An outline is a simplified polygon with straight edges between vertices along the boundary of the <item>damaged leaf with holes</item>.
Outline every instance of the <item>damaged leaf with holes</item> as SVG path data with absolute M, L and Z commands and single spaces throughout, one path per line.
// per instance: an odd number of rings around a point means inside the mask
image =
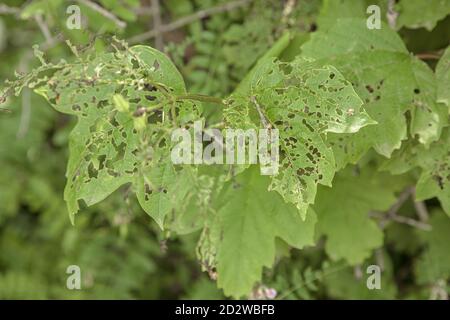
M 133 183 L 142 207 L 162 226 L 166 213 L 179 206 L 187 192 L 174 192 L 175 197 L 166 197 L 167 190 L 174 188 L 174 174 L 176 170 L 170 162 L 170 128 L 177 125 L 186 125 L 200 115 L 199 107 L 190 101 L 177 101 L 177 95 L 186 94 L 183 80 L 174 66 L 163 54 L 149 47 L 137 46 L 129 49 L 103 54 L 90 60 L 80 60 L 54 73 L 45 86 L 39 87 L 36 91 L 47 98 L 54 108 L 61 112 L 78 116 L 78 122 L 70 136 L 70 156 L 67 169 L 67 182 L 65 196 L 71 217 L 79 210 L 79 201 L 82 200 L 89 206 L 99 202 L 123 185 Z M 193 179 L 194 175 L 186 175 L 188 180 Z M 190 119 L 182 116 L 186 114 L 191 114 Z M 189 169 L 179 169 L 181 174 Z
M 288 64 L 268 58 L 258 64 L 258 68 L 253 74 L 248 95 L 243 96 L 239 93 L 232 97 L 232 102 L 224 112 L 226 122 L 239 126 L 245 123 L 254 123 L 261 128 L 275 128 L 279 130 L 280 140 L 280 166 L 279 173 L 273 176 L 269 189 L 279 192 L 287 203 L 294 203 L 304 219 L 309 206 L 314 202 L 317 184 L 330 185 L 336 170 L 335 158 L 332 149 L 326 144 L 327 134 L 332 133 L 341 134 L 345 133 L 352 134 L 364 127 L 375 123 L 361 107 L 362 102 L 349 83 L 334 67 L 327 65 L 318 65 L 315 61 L 304 59 L 296 59 Z
M 436 104 L 436 84 L 435 77 L 430 68 L 410 55 L 399 35 L 383 23 L 381 29 L 375 29 L 371 30 L 367 28 L 365 19 L 338 19 L 333 27 L 313 34 L 310 40 L 302 46 L 302 55 L 314 58 L 323 63 L 333 64 L 352 84 L 358 94 L 363 99 L 365 110 L 379 125 L 364 128 L 354 135 L 340 136 L 330 135 L 329 142 L 337 156 L 338 167 L 342 168 L 348 163 L 355 163 L 372 147 L 380 154 L 389 158 L 393 151 L 400 148 L 402 141 L 407 139 L 407 119 L 404 114 L 408 111 L 414 114 L 414 121 L 411 128 L 413 134 L 417 134 L 421 142 L 427 145 L 438 139 L 443 126 L 446 124 L 447 118 L 441 105 Z

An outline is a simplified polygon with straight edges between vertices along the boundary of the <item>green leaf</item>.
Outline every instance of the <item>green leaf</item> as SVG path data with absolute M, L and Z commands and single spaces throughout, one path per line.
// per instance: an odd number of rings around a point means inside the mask
M 412 142 L 407 143 L 405 147 L 395 153 L 390 161 L 385 162 L 381 168 L 387 170 L 395 174 L 400 174 L 409 171 L 416 167 L 422 168 L 416 187 L 416 200 L 424 200 L 436 197 L 438 198 L 445 212 L 450 215 L 450 128 L 446 127 L 443 131 L 439 140 L 431 144 L 429 148 Z
M 382 161 L 379 169 L 382 171 L 388 171 L 392 174 L 396 175 L 405 173 L 411 170 L 417 166 L 417 155 L 420 150 L 422 150 L 421 145 L 416 142 L 418 141 L 409 140 L 404 143 L 400 149 L 395 151 L 389 159 Z
M 400 1 L 398 5 L 395 8 L 399 14 L 397 22 L 397 28 L 399 29 L 404 26 L 410 28 L 419 28 L 424 27 L 428 30 L 432 30 L 436 25 L 438 21 L 446 17 L 450 12 L 450 2 L 446 0 L 430 0 L 426 1 L 420 0 L 409 0 L 407 1 Z
M 187 196 L 191 187 L 193 173 L 188 171 L 193 169 L 189 167 L 176 171 L 170 159 L 163 159 L 156 167 L 149 167 L 142 170 L 137 178 L 137 188 L 136 193 L 140 204 L 143 209 L 152 216 L 152 217 L 162 229 L 165 218 L 175 210 L 182 212 L 186 211 L 185 207 L 188 203 L 182 202 Z
M 166 178 L 167 173 L 174 168 L 168 168 L 164 162 L 161 173 L 161 159 L 170 159 L 170 129 L 178 119 L 180 126 L 187 125 L 189 121 L 199 115 L 197 106 L 189 101 L 176 101 L 176 95 L 185 94 L 184 82 L 179 73 L 167 57 L 150 47 L 138 46 L 113 53 L 104 53 L 91 60 L 81 60 L 56 72 L 43 87 L 39 87 L 37 91 L 48 99 L 58 111 L 78 116 L 78 122 L 70 135 L 70 156 L 67 169 L 67 183 L 64 194 L 72 220 L 79 207 L 79 201 L 82 200 L 89 206 L 99 202 L 123 185 L 129 183 L 134 183 L 139 191 L 139 197 L 144 208 L 161 226 L 165 214 L 172 205 L 162 202 L 180 198 L 170 198 L 159 194 L 168 188 Z M 144 178 L 153 179 L 157 188 L 142 196 Z M 173 113 L 180 115 L 180 119 L 173 118 Z M 152 185 L 151 181 L 145 181 L 146 185 Z M 190 113 L 190 118 L 183 116 Z
M 450 219 L 441 210 L 435 210 L 432 214 L 430 222 L 432 229 L 431 231 L 418 231 L 419 236 L 426 244 L 425 250 L 421 255 L 415 268 L 415 272 L 419 283 L 430 284 L 442 279 L 448 279 L 450 276 L 450 256 L 448 253 L 448 244 L 450 241 Z
M 270 180 L 265 176 L 261 176 L 257 166 L 253 166 L 237 176 L 235 181 L 227 182 L 215 200 L 214 205 L 217 211 L 215 215 L 215 225 L 213 231 L 215 241 L 213 245 L 217 251 L 217 276 L 218 286 L 224 290 L 225 295 L 240 297 L 250 292 L 253 286 L 261 277 L 263 267 L 271 267 L 275 257 L 275 237 L 279 237 L 292 246 L 298 248 L 313 244 L 316 217 L 314 212 L 310 209 L 305 221 L 300 218 L 295 207 L 285 203 L 277 193 L 267 191 Z
M 385 211 L 396 201 L 395 194 L 397 187 L 393 183 L 386 184 L 382 176 L 378 176 L 366 169 L 358 175 L 347 169 L 338 175 L 333 182 L 333 188 L 320 187 L 313 207 L 318 216 L 317 234 L 326 236 L 325 252 L 334 260 L 344 259 L 353 265 L 361 263 L 371 255 L 371 251 L 383 245 L 383 232 L 369 216 L 369 211 Z
M 402 142 L 407 136 L 406 120 L 404 114 L 411 106 L 415 87 L 414 75 L 411 65 L 411 59 L 400 37 L 383 22 L 381 29 L 371 30 L 367 28 L 365 19 L 341 19 L 329 30 L 312 34 L 311 40 L 302 46 L 303 56 L 314 57 L 318 62 L 333 64 L 353 85 L 355 90 L 365 103 L 364 108 L 373 119 L 378 122 L 378 126 L 371 126 L 364 128 L 354 135 L 348 137 L 331 135 L 329 140 L 337 156 L 339 167 L 343 167 L 348 162 L 354 162 L 371 147 L 384 156 L 389 157 L 394 150 L 399 148 Z
M 267 57 L 252 74 L 252 79 L 248 86 L 247 95 L 232 95 L 224 112 L 225 122 L 233 127 L 242 127 L 243 123 L 257 123 L 258 128 L 268 126 L 279 129 L 281 155 L 280 160 L 280 172 L 272 177 L 270 189 L 278 191 L 287 202 L 295 204 L 300 211 L 301 216 L 305 217 L 308 205 L 314 202 L 317 184 L 330 185 L 336 169 L 332 150 L 325 143 L 326 133 L 354 133 L 363 127 L 374 123 L 361 107 L 362 102 L 351 86 L 334 67 L 327 65 L 319 65 L 312 60 L 296 59 L 289 63 L 283 63 Z
M 330 135 L 328 140 L 334 151 L 338 168 L 344 167 L 346 163 L 356 163 L 370 147 L 388 158 L 394 150 L 399 148 L 407 133 L 405 111 L 410 110 L 412 114 L 411 129 L 411 135 L 417 135 L 420 142 L 427 145 L 438 139 L 446 122 L 447 115 L 442 105 L 436 103 L 436 89 L 437 83 L 434 75 L 426 64 L 410 56 L 398 35 L 384 24 L 380 30 L 369 30 L 365 25 L 365 20 L 359 19 L 342 19 L 337 21 L 334 27 L 324 32 L 318 32 L 312 35 L 311 40 L 302 47 L 303 55 L 318 58 L 319 62 L 334 64 L 353 85 L 357 93 L 365 102 L 364 107 L 372 118 L 378 122 L 378 126 L 369 126 L 350 136 Z M 401 88 L 397 85 L 402 82 Z M 349 34 L 348 30 L 354 31 Z

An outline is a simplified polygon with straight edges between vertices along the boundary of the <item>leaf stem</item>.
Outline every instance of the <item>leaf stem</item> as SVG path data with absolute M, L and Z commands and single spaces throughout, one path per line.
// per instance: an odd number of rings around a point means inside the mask
M 194 100 L 204 102 L 208 102 L 223 105 L 225 105 L 223 99 L 215 97 L 205 95 L 197 94 L 187 94 L 185 95 L 181 95 L 176 97 L 176 100 Z

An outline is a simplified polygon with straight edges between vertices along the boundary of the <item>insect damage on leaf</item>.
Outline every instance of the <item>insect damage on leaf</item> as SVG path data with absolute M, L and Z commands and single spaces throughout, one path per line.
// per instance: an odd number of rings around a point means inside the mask
M 46 180 L 30 162 L 43 151 L 54 155 L 53 145 L 64 146 L 66 139 L 41 110 L 33 111 L 32 122 L 27 124 L 27 94 L 21 100 L 5 98 L 26 88 L 34 90 L 49 101 L 56 111 L 75 116 L 77 121 L 69 137 L 69 156 L 64 197 L 72 220 L 84 205 L 96 207 L 85 211 L 108 212 L 106 217 L 135 248 L 120 251 L 120 259 L 129 252 L 151 252 L 147 228 L 144 235 L 137 233 L 144 224 L 131 222 L 142 207 L 164 231 L 161 251 L 172 261 L 174 247 L 194 248 L 202 267 L 228 298 L 255 297 L 262 288 L 275 288 L 280 297 L 308 298 L 312 296 L 392 298 L 403 294 L 392 281 L 398 281 L 398 251 L 407 246 L 419 284 L 427 288 L 449 276 L 446 263 L 438 264 L 430 277 L 421 272 L 425 259 L 433 261 L 445 252 L 440 244 L 447 226 L 440 211 L 421 214 L 419 223 L 412 218 L 416 207 L 432 205 L 450 213 L 448 129 L 448 48 L 444 53 L 442 39 L 432 57 L 442 56 L 436 65 L 419 54 L 412 55 L 407 48 L 419 53 L 406 31 L 397 33 L 383 22 L 380 29 L 367 29 L 366 3 L 344 0 L 308 2 L 300 6 L 294 1 L 268 3 L 256 1 L 233 14 L 217 14 L 184 30 L 188 36 L 184 43 L 171 43 L 168 31 L 164 48 L 182 72 L 187 84 L 173 63 L 161 52 L 146 46 L 130 46 L 114 38 L 110 43 L 112 50 L 91 44 L 84 49 L 67 42 L 74 56 L 53 64 L 53 51 L 47 56 L 35 46 L 33 51 L 41 65 L 26 73 L 17 72 L 17 81 L 8 82 L 0 100 L 12 114 L 1 118 L 4 141 L 14 141 L 20 157 L 3 147 L 0 156 L 15 163 L 22 157 L 26 172 L 34 173 L 30 179 L 24 174 L 0 195 L 7 218 L 0 213 L 1 223 L 24 204 L 34 210 L 46 207 L 47 196 L 60 205 L 44 210 L 61 212 L 61 203 L 51 191 L 51 179 Z M 262 164 L 222 164 L 205 161 L 205 149 L 215 156 L 227 141 L 212 151 L 213 133 L 229 130 L 236 132 L 270 132 L 276 137 L 275 149 L 262 148 L 277 165 L 277 172 L 269 176 L 261 175 Z M 417 17 L 403 0 L 393 8 L 401 13 L 397 20 L 397 27 L 433 26 L 448 13 L 440 1 L 442 12 L 424 7 L 424 16 Z M 189 138 L 188 159 L 198 151 L 204 164 L 172 161 L 174 129 L 180 129 L 201 141 L 198 145 Z M 382 292 L 368 292 L 360 270 L 354 275 L 353 266 L 368 266 L 372 262 L 383 268 Z M 160 7 L 166 18 L 191 13 L 204 4 L 178 6 L 177 0 Z M 400 189 L 413 190 L 414 180 L 416 200 L 439 199 L 420 204 L 407 200 L 395 217 L 387 213 L 398 203 Z M 401 220 L 406 228 L 429 221 L 436 233 L 423 234 L 390 228 Z M 137 255 L 131 270 L 150 270 L 148 261 Z M 120 5 L 108 6 L 118 18 L 133 21 Z M 345 271 L 331 275 L 326 274 L 331 259 L 331 266 L 344 265 Z M 49 8 L 40 0 L 34 10 L 50 16 Z M 245 150 L 250 155 L 254 140 L 244 137 Z M 295 271 L 289 279 L 279 275 L 290 269 L 295 262 Z M 3 181 L 14 178 L 15 172 L 0 173 Z M 257 135 L 258 155 L 261 159 L 261 137 Z M 196 285 L 182 294 L 204 290 Z M 178 264 L 184 275 L 194 271 Z M 216 287 L 203 278 L 201 286 Z M 375 222 L 376 213 L 381 219 L 384 229 Z M 385 2 L 376 1 L 381 10 L 385 11 Z M 439 23 L 437 30 L 446 26 L 448 19 Z M 386 235 L 388 250 L 381 250 Z M 27 193 L 20 195 L 22 181 Z M 50 6 L 56 11 L 60 0 Z M 45 166 L 51 168 L 53 156 Z M 275 268 L 273 274 L 264 268 Z M 251 35 L 250 41 L 241 35 Z
M 259 64 L 251 82 L 249 96 L 232 95 L 233 102 L 224 110 L 225 122 L 237 126 L 254 123 L 261 127 L 269 126 L 280 131 L 280 149 L 281 155 L 280 172 L 273 176 L 269 189 L 279 192 L 287 202 L 295 204 L 304 219 L 308 208 L 314 201 L 317 184 L 330 185 L 336 169 L 333 151 L 326 145 L 327 133 L 353 133 L 366 126 L 375 123 L 361 107 L 362 102 L 349 82 L 345 80 L 338 70 L 328 65 L 320 65 L 311 60 L 297 59 L 289 63 L 283 63 L 270 58 Z M 260 115 L 251 117 L 253 112 Z
M 340 169 L 348 163 L 355 163 L 366 152 L 372 147 L 380 154 L 389 157 L 395 149 L 400 148 L 401 142 L 407 138 L 407 120 L 405 116 L 406 110 L 414 113 L 415 119 L 412 125 L 412 133 L 419 135 L 420 142 L 428 144 L 438 139 L 441 131 L 446 122 L 446 116 L 443 112 L 441 106 L 435 104 L 436 81 L 429 67 L 411 57 L 399 35 L 383 24 L 380 30 L 371 30 L 366 27 L 364 19 L 338 19 L 332 28 L 312 34 L 310 41 L 306 42 L 302 47 L 302 56 L 314 58 L 323 63 L 331 64 L 341 71 L 344 77 L 351 82 L 359 96 L 363 99 L 365 110 L 379 125 L 364 128 L 354 135 L 346 136 L 331 135 L 330 142 L 337 156 Z
M 46 85 L 35 90 L 46 98 L 55 109 L 61 112 L 78 116 L 78 122 L 70 136 L 70 156 L 67 169 L 67 182 L 65 196 L 71 217 L 79 210 L 79 201 L 83 200 L 89 206 L 99 202 L 124 184 L 133 183 L 137 190 L 138 198 L 145 210 L 162 226 L 165 215 L 182 202 L 184 193 L 178 193 L 176 198 L 165 196 L 169 187 L 165 172 L 175 172 L 170 159 L 170 129 L 174 126 L 183 126 L 188 124 L 183 117 L 177 118 L 179 114 L 191 113 L 192 118 L 200 117 L 198 105 L 190 101 L 177 101 L 176 95 L 186 94 L 183 81 L 173 64 L 161 53 L 149 47 L 138 46 L 127 49 L 102 54 L 92 59 L 80 60 L 57 71 L 49 79 Z
M 299 216 L 295 207 L 291 204 L 285 203 L 279 194 L 273 191 L 268 191 L 269 177 L 261 176 L 257 167 L 253 166 L 237 176 L 235 181 L 228 181 L 219 192 L 214 195 L 214 207 L 216 214 L 212 216 L 211 227 L 208 231 L 208 239 L 201 244 L 200 252 L 203 253 L 200 258 L 210 264 L 212 259 L 217 271 L 218 286 L 224 289 L 225 294 L 241 297 L 250 291 L 254 283 L 260 279 L 263 267 L 271 267 L 275 257 L 275 237 L 279 237 L 294 247 L 301 248 L 314 243 L 314 229 L 316 221 L 315 213 L 310 209 L 304 222 Z

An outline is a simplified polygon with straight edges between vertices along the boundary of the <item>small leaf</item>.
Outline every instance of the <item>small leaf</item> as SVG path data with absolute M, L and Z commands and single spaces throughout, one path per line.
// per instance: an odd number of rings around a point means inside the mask
M 246 95 L 235 94 L 230 97 L 230 102 L 224 112 L 225 122 L 231 126 L 248 129 L 250 123 L 257 123 L 257 127 L 264 127 L 268 125 L 279 130 L 280 140 L 280 169 L 278 174 L 273 176 L 270 190 L 276 190 L 282 195 L 286 202 L 296 204 L 301 216 L 305 217 L 308 207 L 314 200 L 318 184 L 330 185 L 336 169 L 333 152 L 326 142 L 326 135 L 332 133 L 353 133 L 374 122 L 361 107 L 362 102 L 348 81 L 332 66 L 319 64 L 310 59 L 296 59 L 289 63 L 283 63 L 267 57 L 252 73 L 252 78 L 243 91 Z
M 438 21 L 445 18 L 450 12 L 450 2 L 445 0 L 430 0 L 426 1 L 420 0 L 409 0 L 407 1 L 400 1 L 396 8 L 399 14 L 398 18 L 397 27 L 399 29 L 404 26 L 414 29 L 424 27 L 428 30 L 432 30 L 436 25 Z

